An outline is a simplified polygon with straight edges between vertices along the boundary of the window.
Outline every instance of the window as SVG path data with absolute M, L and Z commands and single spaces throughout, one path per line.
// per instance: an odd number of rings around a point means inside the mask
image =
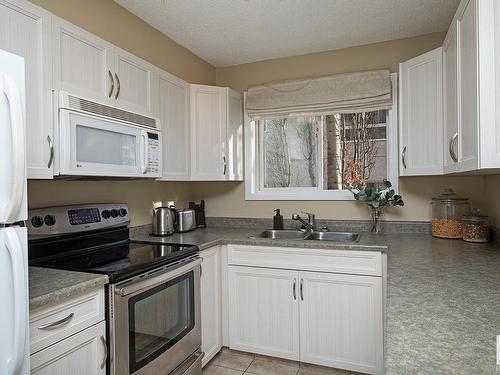
M 251 132 L 245 136 L 250 139 L 245 146 L 251 149 L 246 158 L 246 199 L 263 200 L 290 200 L 294 199 L 313 200 L 343 200 L 352 199 L 352 194 L 345 189 L 352 174 L 353 163 L 359 166 L 361 177 L 369 183 L 380 184 L 387 178 L 397 185 L 397 163 L 395 146 L 396 142 L 396 102 L 393 109 L 358 113 L 335 113 L 316 116 L 310 115 L 255 120 L 249 124 Z

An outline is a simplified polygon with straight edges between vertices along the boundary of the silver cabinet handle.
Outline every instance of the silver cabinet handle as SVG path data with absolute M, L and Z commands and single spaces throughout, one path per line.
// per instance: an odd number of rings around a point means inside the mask
M 406 155 L 407 147 L 406 145 L 403 149 L 402 154 L 402 163 L 404 168 L 407 169 L 406 159 Z
M 458 138 L 458 132 L 455 132 L 453 136 L 450 138 L 449 145 L 449 152 L 450 156 L 455 163 L 459 161 L 458 160 L 454 147 L 456 142 Z
M 293 281 L 293 297 L 295 301 L 297 299 L 296 292 L 296 278 L 294 278 Z
M 108 351 L 107 344 L 105 337 L 101 335 L 101 341 L 103 345 L 104 351 L 104 357 L 100 367 L 102 369 L 104 369 L 106 365 L 108 355 Z
M 70 313 L 69 315 L 64 318 L 57 321 L 39 326 L 38 329 L 43 330 L 49 330 L 54 329 L 66 324 L 74 317 L 74 313 Z
M 226 175 L 227 169 L 227 163 L 225 155 L 223 158 L 223 166 L 224 164 L 223 174 Z
M 111 86 L 110 90 L 108 94 L 108 96 L 110 99 L 112 95 L 114 90 L 114 79 L 112 74 L 110 70 L 108 70 L 108 74 L 110 78 L 111 82 Z
M 49 145 L 49 149 L 50 153 L 48 162 L 47 167 L 50 168 L 51 168 L 53 162 L 54 154 L 54 149 L 52 140 L 50 136 L 48 134 L 47 139 Z
M 304 300 L 303 291 L 303 279 L 301 279 L 300 282 L 300 296 L 302 301 Z
M 121 85 L 118 75 L 116 73 L 114 74 L 117 84 L 117 91 L 115 97 L 115 99 L 118 99 L 119 93 L 120 95 Z

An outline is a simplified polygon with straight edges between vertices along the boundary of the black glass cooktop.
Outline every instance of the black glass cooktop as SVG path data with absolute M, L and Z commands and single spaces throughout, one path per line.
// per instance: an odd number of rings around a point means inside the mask
M 125 233 L 119 230 L 112 232 L 89 234 L 82 236 L 59 239 L 30 242 L 29 248 L 30 266 L 53 268 L 75 271 L 107 274 L 112 284 L 139 274 L 176 261 L 197 253 L 199 250 L 197 246 L 166 243 L 165 244 L 131 241 L 122 237 L 128 237 L 128 229 Z M 90 243 L 90 248 L 85 245 Z

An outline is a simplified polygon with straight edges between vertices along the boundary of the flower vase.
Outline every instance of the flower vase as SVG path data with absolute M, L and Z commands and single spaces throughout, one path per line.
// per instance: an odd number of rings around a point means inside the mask
M 372 225 L 371 232 L 376 234 L 380 233 L 380 220 L 379 220 L 382 213 L 382 210 L 379 208 L 373 208 L 371 209 Z

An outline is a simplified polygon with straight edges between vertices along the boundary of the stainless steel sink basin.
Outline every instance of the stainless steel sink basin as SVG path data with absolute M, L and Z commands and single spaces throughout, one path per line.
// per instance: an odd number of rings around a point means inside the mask
M 357 241 L 359 237 L 359 233 L 341 232 L 313 232 L 308 234 L 305 238 L 307 240 L 330 241 L 335 242 L 353 242 Z
M 314 232 L 306 233 L 301 231 L 289 230 L 266 230 L 258 235 L 259 238 L 265 238 L 279 240 L 279 239 L 286 240 L 315 240 L 320 241 L 343 242 L 356 242 L 359 238 L 359 233 L 341 232 Z
M 289 230 L 267 230 L 263 232 L 257 237 L 263 238 L 276 239 L 295 239 L 299 240 L 304 239 L 307 235 L 307 233 L 301 231 Z

